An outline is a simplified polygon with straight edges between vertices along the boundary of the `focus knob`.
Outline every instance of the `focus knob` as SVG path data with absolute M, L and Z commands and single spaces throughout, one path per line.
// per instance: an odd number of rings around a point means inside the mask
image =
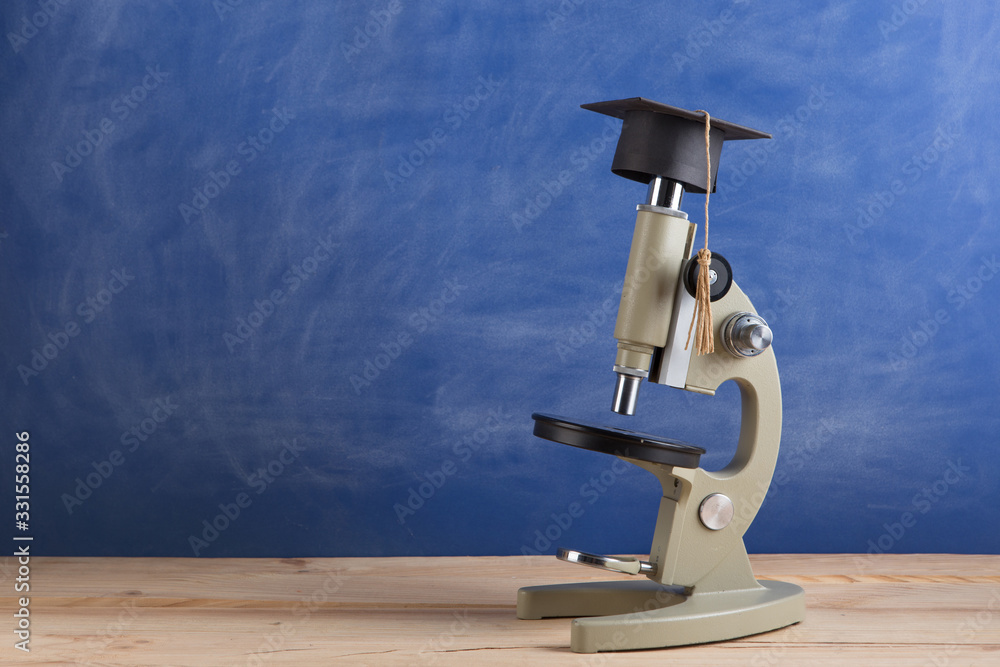
M 772 331 L 764 320 L 758 315 L 747 312 L 738 312 L 731 316 L 724 326 L 722 332 L 722 341 L 727 351 L 737 357 L 744 358 L 757 356 L 770 347 L 773 339 Z
M 721 255 L 713 252 L 709 268 L 710 301 L 715 302 L 723 298 L 729 291 L 733 283 L 732 269 L 728 261 Z M 692 257 L 683 268 L 683 277 L 685 288 L 692 297 L 697 297 L 697 278 L 701 268 L 696 257 Z

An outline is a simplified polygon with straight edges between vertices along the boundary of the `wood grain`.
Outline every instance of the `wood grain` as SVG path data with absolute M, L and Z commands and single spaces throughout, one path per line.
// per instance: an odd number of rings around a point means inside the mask
M 796 626 L 736 641 L 657 651 L 588 655 L 569 652 L 569 620 L 519 621 L 514 614 L 515 593 L 520 586 L 613 578 L 597 570 L 572 566 L 550 557 L 271 559 L 35 558 L 31 560 L 31 654 L 15 650 L 10 629 L 0 652 L 2 664 L 61 665 L 317 665 L 500 665 L 515 664 L 619 665 L 672 663 L 686 665 L 1000 665 L 1000 556 L 914 555 L 751 555 L 757 577 L 792 581 L 807 589 L 807 620 Z M 3 617 L 12 619 L 14 562 L 6 558 L 1 568 Z

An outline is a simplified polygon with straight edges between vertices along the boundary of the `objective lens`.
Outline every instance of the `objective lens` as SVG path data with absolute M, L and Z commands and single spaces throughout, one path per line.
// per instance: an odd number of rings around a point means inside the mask
M 618 372 L 612 409 L 616 413 L 629 416 L 634 415 L 639 388 L 642 378 L 624 373 Z

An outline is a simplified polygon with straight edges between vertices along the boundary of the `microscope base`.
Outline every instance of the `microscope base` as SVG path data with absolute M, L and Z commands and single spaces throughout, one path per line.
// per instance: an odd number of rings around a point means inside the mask
M 803 621 L 805 610 L 804 592 L 798 585 L 777 581 L 757 581 L 757 588 L 729 591 L 684 594 L 685 589 L 675 586 L 665 586 L 652 581 L 620 581 L 612 581 L 525 587 L 518 590 L 517 617 L 521 619 L 579 616 L 592 616 L 573 620 L 571 628 L 571 651 L 579 653 L 647 649 L 722 641 L 762 633 Z

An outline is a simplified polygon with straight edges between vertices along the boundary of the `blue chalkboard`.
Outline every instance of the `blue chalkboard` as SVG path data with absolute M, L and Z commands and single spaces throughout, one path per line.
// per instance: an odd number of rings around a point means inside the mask
M 773 140 L 726 144 L 712 206 L 711 247 L 731 261 L 738 281 L 773 327 L 784 396 L 783 448 L 774 485 L 746 541 L 757 552 L 1000 552 L 998 294 L 997 236 L 999 12 L 993 3 L 771 3 L 459 2 L 281 3 L 268 1 L 47 3 L 12 0 L 0 8 L 0 214 L 1 494 L 14 494 L 16 433 L 30 441 L 30 525 L 37 552 L 56 555 L 305 556 L 553 553 L 556 545 L 615 554 L 648 550 L 660 491 L 652 475 L 531 436 L 533 410 L 656 433 L 702 445 L 707 467 L 720 468 L 731 455 L 739 425 L 738 391 L 727 384 L 714 398 L 650 386 L 632 419 L 611 413 L 614 317 L 642 186 L 609 172 L 620 122 L 578 108 L 585 103 L 640 95 L 773 133 Z M 703 198 L 691 193 L 684 206 L 699 223 Z M 571 502 L 585 511 L 565 521 Z

